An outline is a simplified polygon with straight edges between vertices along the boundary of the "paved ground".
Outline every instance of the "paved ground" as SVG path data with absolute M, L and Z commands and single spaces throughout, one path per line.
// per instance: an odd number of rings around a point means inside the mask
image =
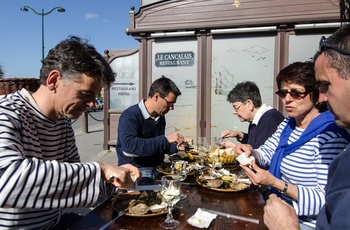
M 103 122 L 92 122 L 90 117 L 89 123 L 88 133 L 83 133 L 81 126 L 81 120 L 77 120 L 73 127 L 75 131 L 76 142 L 78 147 L 82 162 L 89 162 L 93 161 L 98 162 L 104 162 L 113 163 L 117 164 L 117 159 L 115 149 L 113 148 L 109 150 L 103 150 Z M 95 207 L 90 208 L 74 208 L 64 210 L 67 212 L 72 212 L 77 213 L 84 216 Z M 96 117 L 102 116 L 101 113 L 91 113 Z M 104 200 L 100 200 L 101 203 Z

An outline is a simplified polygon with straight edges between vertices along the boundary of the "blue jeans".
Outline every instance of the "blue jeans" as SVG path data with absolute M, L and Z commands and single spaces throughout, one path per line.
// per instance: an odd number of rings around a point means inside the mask
M 140 167 L 139 169 L 142 174 L 142 176 L 140 180 L 139 179 L 139 184 L 153 184 L 155 179 L 158 175 L 158 171 L 153 167 Z

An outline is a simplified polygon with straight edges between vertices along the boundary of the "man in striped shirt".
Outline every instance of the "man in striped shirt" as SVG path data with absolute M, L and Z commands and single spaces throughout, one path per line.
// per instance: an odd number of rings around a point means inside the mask
M 112 195 L 116 187 L 130 187 L 134 184 L 131 175 L 140 176 L 138 169 L 131 165 L 116 166 L 111 164 L 94 162 L 81 164 L 70 119 L 77 119 L 87 107 L 94 107 L 95 98 L 102 88 L 102 84 L 110 85 L 115 79 L 113 72 L 106 60 L 90 45 L 78 37 L 69 37 L 50 50 L 46 58 L 42 62 L 42 67 L 40 71 L 40 87 L 34 94 L 23 89 L 12 94 L 5 95 L 0 98 L 0 229 L 60 229 L 60 221 L 63 208 L 80 207 L 90 206 L 96 203 L 99 194 Z

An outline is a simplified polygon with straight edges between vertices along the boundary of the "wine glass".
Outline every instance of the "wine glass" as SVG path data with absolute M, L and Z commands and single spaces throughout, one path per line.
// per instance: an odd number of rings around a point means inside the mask
M 219 147 L 218 140 L 222 138 L 220 138 L 214 137 L 214 141 L 211 143 L 209 152 L 209 156 L 212 162 L 212 170 L 216 170 L 214 169 L 219 166 L 219 154 L 220 156 Z
M 160 227 L 167 229 L 173 229 L 177 228 L 180 224 L 177 220 L 173 219 L 172 211 L 174 204 L 176 204 L 180 199 L 180 181 L 177 176 L 170 175 L 166 175 L 161 177 L 161 188 L 160 193 L 164 202 L 166 202 L 167 206 L 167 215 L 166 220 L 160 223 Z
M 207 150 L 207 142 L 206 137 L 198 137 L 197 140 L 197 147 L 199 155 L 201 159 L 201 166 L 204 166 L 204 158 L 206 154 Z
M 173 175 L 174 175 L 179 178 L 180 181 L 184 181 L 187 177 L 187 161 L 181 160 L 175 160 L 177 161 L 173 161 L 172 165 Z M 182 193 L 179 195 L 181 195 L 180 199 L 182 200 L 187 198 L 188 197 L 184 194 Z

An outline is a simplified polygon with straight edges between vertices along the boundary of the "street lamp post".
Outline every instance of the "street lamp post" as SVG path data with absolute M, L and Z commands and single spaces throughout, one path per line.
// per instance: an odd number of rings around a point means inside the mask
M 58 12 L 65 12 L 65 9 L 59 6 L 54 8 L 47 12 L 46 11 L 45 13 L 43 8 L 41 12 L 42 13 L 38 12 L 31 7 L 27 6 L 24 6 L 19 10 L 28 12 L 28 9 L 32 10 L 34 13 L 42 17 L 42 61 L 44 58 L 44 48 L 45 50 L 44 41 L 44 16 L 45 16 L 51 13 L 55 10 L 57 9 Z

